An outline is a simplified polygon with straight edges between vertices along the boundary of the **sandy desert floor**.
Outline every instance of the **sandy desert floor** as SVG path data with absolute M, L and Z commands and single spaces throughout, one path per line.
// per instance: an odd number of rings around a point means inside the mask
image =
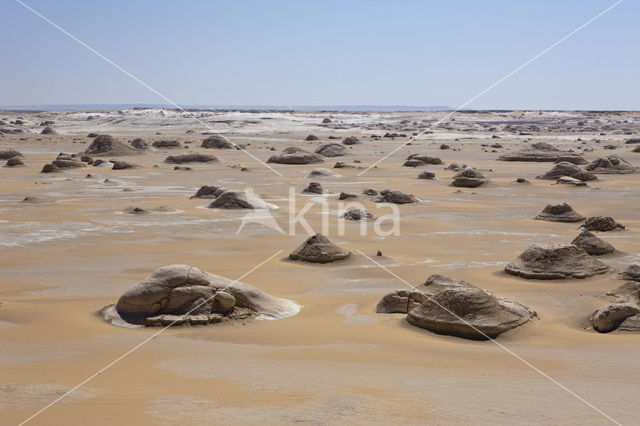
M 622 424 L 637 423 L 636 402 L 640 386 L 640 345 L 637 334 L 618 332 L 599 334 L 589 328 L 589 314 L 610 300 L 602 294 L 622 284 L 614 272 L 640 260 L 640 174 L 606 175 L 582 188 L 536 179 L 554 164 L 496 161 L 499 155 L 522 148 L 527 141 L 545 141 L 567 150 L 588 148 L 587 161 L 613 153 L 640 167 L 640 155 L 623 141 L 640 132 L 640 113 L 538 112 L 464 112 L 445 125 L 438 125 L 361 176 L 356 175 L 407 139 L 369 138 L 373 134 L 421 132 L 446 114 L 442 112 L 377 113 L 130 110 L 94 112 L 0 112 L 0 119 L 7 123 L 22 116 L 24 133 L 0 135 L 0 147 L 21 150 L 26 167 L 0 167 L 0 424 L 17 424 L 151 335 L 155 329 L 117 327 L 102 320 L 97 311 L 160 266 L 182 262 L 234 280 L 279 251 L 279 255 L 241 280 L 271 294 L 296 301 L 303 307 L 295 317 L 233 325 L 170 328 L 32 420 L 31 424 L 372 424 L 496 424 L 606 424 L 610 420 L 491 341 L 472 341 L 434 334 L 407 324 L 402 314 L 375 314 L 375 307 L 383 294 L 406 285 L 359 253 L 384 255 L 375 259 L 406 281 L 416 286 L 435 273 L 458 278 L 536 309 L 540 317 L 499 337 L 497 341 Z M 534 243 L 572 242 L 579 224 L 537 221 L 532 219 L 550 202 L 567 202 L 583 216 L 612 216 L 629 230 L 598 234 L 618 250 L 600 258 L 615 271 L 582 280 L 526 280 L 503 273 L 504 265 Z M 345 261 L 321 265 L 288 261 L 286 256 L 307 237 L 299 226 L 296 235 L 282 234 L 258 224 L 249 224 L 236 236 L 244 211 L 204 209 L 208 201 L 188 198 L 204 184 L 220 184 L 236 190 L 249 187 L 279 209 L 271 211 L 277 222 L 285 227 L 292 207 L 287 202 L 290 186 L 296 189 L 298 202 L 317 201 L 305 218 L 318 231 L 327 215 L 331 240 L 354 253 Z M 146 140 L 178 139 L 194 151 L 215 154 L 219 164 L 190 164 L 192 171 L 177 171 L 163 159 L 179 150 L 165 149 L 123 158 L 143 166 L 125 171 L 93 166 L 44 175 L 39 170 L 60 152 L 79 153 L 90 144 L 89 132 L 111 135 L 124 142 L 140 136 Z M 367 187 L 401 189 L 422 199 L 421 203 L 400 206 L 400 235 L 376 236 L 370 224 L 366 235 L 360 235 L 360 223 L 347 223 L 342 236 L 336 196 L 341 191 L 358 193 Z M 199 147 L 207 129 L 204 122 L 263 161 L 288 145 L 309 149 L 353 135 L 363 142 L 349 147 L 347 156 L 326 159 L 323 165 L 272 165 L 281 177 L 239 150 L 206 150 Z M 321 181 L 335 195 L 329 197 L 300 195 L 309 170 L 358 159 L 362 168 L 335 169 L 342 176 Z M 451 162 L 466 163 L 483 171 L 491 181 L 480 188 L 460 190 L 449 185 L 454 172 L 443 170 Z M 411 169 L 401 165 L 412 152 L 441 157 L 445 164 Z M 168 207 L 168 211 L 141 215 L 122 214 L 127 206 Z M 358 199 L 375 215 L 389 212 L 362 194 Z M 38 135 L 43 120 L 53 120 L 57 135 Z M 437 181 L 417 180 L 419 171 L 435 171 Z M 43 203 L 21 203 L 26 196 L 41 197 Z M 530 180 L 528 186 L 513 183 L 518 176 Z M 320 137 L 317 141 L 304 141 L 308 133 Z M 499 150 L 484 146 L 497 142 L 503 145 Z M 248 172 L 229 166 L 246 165 Z

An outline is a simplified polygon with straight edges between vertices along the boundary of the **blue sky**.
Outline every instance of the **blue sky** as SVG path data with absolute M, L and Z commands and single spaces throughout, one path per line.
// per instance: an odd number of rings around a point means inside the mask
M 115 1 L 63 1 L 25 0 L 25 2 L 178 104 L 239 105 L 449 105 L 455 108 L 615 2 L 609 0 L 497 1 L 354 1 L 241 1 L 165 1 L 159 0 Z M 467 108 L 596 109 L 640 109 L 640 1 L 626 1 L 472 104 Z M 160 103 L 164 101 L 12 0 L 0 0 L 0 105 Z

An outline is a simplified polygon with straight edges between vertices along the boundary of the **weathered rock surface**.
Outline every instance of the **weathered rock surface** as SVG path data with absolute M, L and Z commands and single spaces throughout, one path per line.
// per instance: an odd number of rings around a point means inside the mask
M 305 193 L 309 193 L 322 194 L 329 191 L 325 190 L 319 182 L 310 182 L 307 187 L 304 188 L 302 192 Z
M 138 150 L 140 151 L 144 151 L 149 149 L 149 145 L 144 139 L 140 138 L 134 138 L 130 143 L 130 144 L 133 148 Z
M 537 315 L 534 311 L 517 302 L 495 296 L 485 290 L 476 287 L 464 281 L 432 274 L 426 283 L 414 290 L 398 290 L 384 296 L 377 306 L 376 311 L 382 313 L 407 313 L 407 322 L 417 327 L 423 328 L 438 334 L 451 335 L 467 339 L 482 340 L 496 337 L 504 332 L 524 324 Z
M 4 150 L 0 150 L 0 159 L 7 160 L 14 157 L 21 157 L 22 155 L 19 151 L 12 149 L 2 149 Z
M 308 164 L 323 163 L 324 161 L 322 155 L 314 153 L 295 147 L 285 148 L 281 154 L 275 155 L 270 157 L 267 162 L 269 163 L 286 164 Z
M 425 165 L 430 164 L 442 164 L 442 160 L 439 158 L 421 154 L 414 154 L 409 156 L 403 165 L 407 167 L 416 167 Z
M 420 201 L 412 194 L 408 194 L 403 191 L 399 190 L 383 189 L 379 194 L 374 197 L 373 201 L 377 203 L 388 202 L 386 203 L 403 204 L 407 204 L 414 203 Z
M 352 145 L 359 144 L 361 143 L 359 139 L 356 137 L 352 136 L 344 139 L 342 142 L 345 145 Z
M 321 146 L 316 149 L 315 153 L 322 155 L 326 157 L 333 157 L 342 156 L 346 154 L 346 149 L 343 145 L 335 143 L 330 143 Z
M 212 135 L 203 140 L 200 146 L 204 148 L 215 149 L 231 149 L 235 147 L 233 143 L 226 138 L 220 135 Z
M 212 202 L 208 206 L 208 208 L 235 209 L 269 209 L 270 206 L 254 193 L 248 190 L 236 191 L 238 190 L 228 190 L 223 192 Z
M 139 154 L 140 151 L 115 139 L 109 135 L 100 135 L 96 137 L 85 151 L 85 154 L 92 155 L 107 155 L 114 156 Z
M 20 157 L 13 157 L 8 159 L 5 165 L 5 167 L 17 167 L 24 166 L 24 163 Z
M 417 178 L 420 179 L 429 180 L 433 180 L 436 178 L 435 173 L 427 171 L 424 171 L 420 173 Z
M 623 224 L 616 222 L 612 217 L 598 216 L 593 217 L 588 217 L 585 222 L 581 227 L 581 229 L 589 231 L 593 231 L 606 232 L 612 231 L 625 230 L 626 228 Z
M 573 240 L 571 244 L 575 245 L 582 248 L 590 255 L 602 255 L 615 252 L 615 248 L 610 244 L 604 241 L 592 233 L 588 231 L 583 231 Z
M 541 142 L 533 144 L 526 148 L 518 152 L 505 154 L 499 157 L 498 160 L 503 161 L 537 162 L 569 162 L 575 164 L 584 164 L 587 162 L 580 154 L 564 151 L 546 143 Z
M 536 245 L 531 246 L 526 250 L 514 261 L 506 265 L 504 269 L 509 274 L 529 279 L 551 279 L 586 278 L 598 274 L 606 273 L 609 269 L 607 265 L 588 255 L 584 249 L 571 244 L 567 245 L 558 244 Z
M 164 162 L 171 164 L 178 164 L 199 162 L 202 163 L 216 162 L 219 160 L 214 156 L 209 154 L 199 153 L 188 153 L 184 154 L 176 155 L 171 155 L 165 158 Z
M 452 183 L 453 186 L 458 187 L 462 187 L 473 188 L 478 187 L 488 182 L 488 181 L 483 174 L 472 168 L 464 168 L 454 176 Z
M 588 181 L 597 180 L 597 177 L 593 173 L 587 172 L 582 169 L 577 165 L 567 162 L 561 162 L 557 164 L 550 170 L 543 175 L 536 177 L 542 179 L 557 179 L 563 176 L 568 176 L 577 179 L 581 181 Z
M 635 264 L 631 264 L 633 265 L 630 265 L 623 271 L 620 274 L 622 278 L 634 281 L 640 281 L 640 265 Z
M 340 248 L 319 232 L 306 240 L 288 256 L 290 259 L 316 263 L 327 263 L 345 259 L 350 256 L 351 253 L 347 250 Z
M 602 157 L 595 160 L 586 166 L 586 170 L 598 174 L 623 174 L 636 173 L 640 172 L 640 168 L 635 167 L 625 160 L 612 154 L 612 156 Z
M 40 133 L 40 134 L 45 135 L 54 135 L 58 133 L 51 127 L 49 126 L 45 126 L 47 127 L 44 127 Z
M 152 143 L 152 146 L 156 148 L 169 148 L 167 149 L 181 148 L 182 146 L 179 141 L 175 140 L 157 140 Z
M 535 217 L 535 219 L 540 220 L 550 221 L 557 222 L 576 222 L 583 221 L 586 219 L 573 210 L 573 208 L 566 203 L 553 203 L 547 205 L 540 214 Z
M 369 220 L 374 218 L 373 214 L 372 214 L 363 208 L 354 207 L 345 211 L 342 216 L 346 220 L 354 221 L 358 221 Z
M 125 161 L 119 160 L 117 161 L 112 161 L 113 164 L 112 169 L 115 170 L 122 170 L 136 168 L 140 167 L 139 165 Z
M 237 310 L 243 318 L 261 315 L 273 318 L 282 318 L 295 315 L 300 307 L 293 301 L 279 298 L 269 295 L 256 288 L 246 284 L 208 273 L 197 268 L 186 265 L 170 265 L 158 269 L 150 276 L 126 291 L 119 299 L 116 305 L 105 313 L 105 317 L 111 320 L 120 319 L 128 323 L 152 326 L 157 325 L 169 326 L 175 318 L 158 317 L 168 315 L 178 316 L 182 323 L 201 324 L 219 322 L 216 317 L 233 319 Z

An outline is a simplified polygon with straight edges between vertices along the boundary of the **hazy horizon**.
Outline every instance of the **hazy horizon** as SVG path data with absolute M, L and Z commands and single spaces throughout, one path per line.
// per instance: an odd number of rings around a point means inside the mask
M 178 4 L 164 1 L 89 3 L 74 0 L 57 3 L 34 0 L 25 3 L 179 105 L 276 106 L 448 106 L 454 109 L 616 2 L 599 0 L 542 1 L 533 3 L 455 1 L 446 3 L 405 1 L 389 4 L 381 1 L 327 2 L 322 3 L 283 1 L 265 3 L 196 1 Z M 640 89 L 636 83 L 639 60 L 635 44 L 640 32 L 634 20 L 640 10 L 640 4 L 625 1 L 466 107 L 466 109 L 591 110 L 640 110 Z M 8 65 L 0 69 L 2 96 L 0 103 L 7 106 L 62 105 L 158 104 L 166 101 L 14 1 L 0 4 L 0 34 L 5 41 L 0 50 Z

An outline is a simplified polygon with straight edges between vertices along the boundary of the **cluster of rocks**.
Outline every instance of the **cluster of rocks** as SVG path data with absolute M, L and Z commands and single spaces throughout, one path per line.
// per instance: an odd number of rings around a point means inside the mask
M 300 307 L 293 301 L 272 296 L 253 286 L 212 274 L 187 265 L 169 265 L 156 270 L 148 277 L 123 293 L 116 304 L 103 308 L 104 318 L 113 323 L 124 323 L 149 326 L 202 325 L 237 320 L 245 320 L 259 316 L 282 318 L 296 314 Z
M 50 163 L 43 166 L 41 173 L 52 173 L 57 172 L 68 169 L 87 167 L 85 163 L 81 161 L 78 161 L 77 156 L 74 154 L 70 155 L 62 153 L 60 153 L 55 160 Z
M 468 282 L 439 275 L 431 275 L 424 284 L 411 290 L 397 290 L 387 294 L 381 299 L 376 308 L 377 313 L 407 313 L 406 321 L 410 324 L 438 334 L 451 335 L 467 339 L 480 340 L 492 339 L 507 331 L 522 325 L 538 315 L 526 306 L 514 301 L 496 296 L 485 290 L 474 286 Z

